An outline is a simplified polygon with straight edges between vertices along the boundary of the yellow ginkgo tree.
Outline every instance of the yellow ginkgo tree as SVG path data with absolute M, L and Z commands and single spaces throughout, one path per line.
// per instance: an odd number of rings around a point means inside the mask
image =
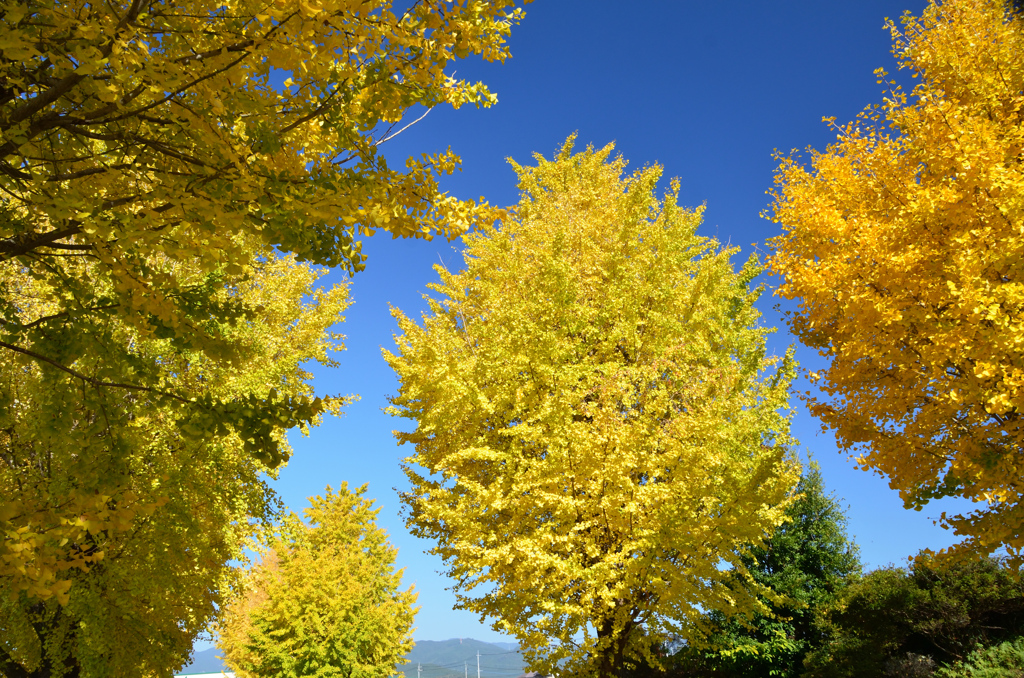
M 217 629 L 219 644 L 227 664 L 238 678 L 391 678 L 413 644 L 411 635 L 416 594 L 412 589 L 400 590 L 402 572 L 394 569 L 396 550 L 375 522 L 379 509 L 372 509 L 373 502 L 364 498 L 367 485 L 351 491 L 344 482 L 336 493 L 328 486 L 325 496 L 312 498 L 303 523 L 295 513 L 286 517 L 263 546 L 260 562 L 247 572 L 227 605 Z
M 438 179 L 459 165 L 451 151 L 409 159 L 401 169 L 388 166 L 377 147 L 402 129 L 402 118 L 412 107 L 494 103 L 488 88 L 454 78 L 452 62 L 471 55 L 498 61 L 508 56 L 504 38 L 522 15 L 514 0 L 417 1 L 393 7 L 389 0 L 130 0 L 99 3 L 76 0 L 0 0 L 0 536 L 0 673 L 7 675 L 165 675 L 179 666 L 218 605 L 227 581 L 226 561 L 238 557 L 252 524 L 268 521 L 276 506 L 263 478 L 289 457 L 285 431 L 310 426 L 343 404 L 344 398 L 315 397 L 304 363 L 326 362 L 339 343 L 330 330 L 347 304 L 343 286 L 318 291 L 316 264 L 357 271 L 364 265 L 357 238 L 379 228 L 401 237 L 451 237 L 498 214 L 489 205 L 455 199 L 439 189 Z
M 810 398 L 811 409 L 864 467 L 885 474 L 908 508 L 921 508 L 935 498 L 954 496 L 976 501 L 975 510 L 940 518 L 963 539 L 950 553 L 972 559 L 1004 547 L 1017 567 L 1024 562 L 1024 175 L 1024 19 L 1000 0 L 946 0 L 929 4 L 920 17 L 904 16 L 902 28 L 889 24 L 899 68 L 920 81 L 908 95 L 882 70 L 877 74 L 890 90 L 881 103 L 868 107 L 857 122 L 837 127 L 840 138 L 823 153 L 812 152 L 809 168 L 790 156 L 778 167 L 772 217 L 785 231 L 773 241 L 772 270 L 783 278 L 778 294 L 800 303 L 788 319 L 794 334 L 829 360 L 825 369 L 812 374 L 823 395 Z
M 794 365 L 790 356 L 768 357 L 751 280 L 762 270 L 752 258 L 737 273 L 729 262 L 736 250 L 695 234 L 702 212 L 680 208 L 676 182 L 661 201 L 654 194 L 662 170 L 656 166 L 623 177 L 624 160 L 610 157 L 612 146 L 574 154 L 571 138 L 551 162 L 537 155 L 537 167 L 518 167 L 522 199 L 508 220 L 466 238 L 465 269 L 457 274 L 441 268 L 429 312 L 418 323 L 395 310 L 401 331 L 396 354 L 385 354 L 401 383 L 391 412 L 413 420 L 414 430 L 397 435 L 416 449 L 404 462 L 411 487 L 403 496 L 412 533 L 436 541 L 433 551 L 444 559 L 461 607 L 492 619 L 496 630 L 516 636 L 532 668 L 549 674 L 612 676 L 639 660 L 657 663 L 654 647 L 674 635 L 700 641 L 699 621 L 709 608 L 729 613 L 765 611 L 756 594 L 765 592 L 746 577 L 742 556 L 779 524 L 800 470 L 791 457 L 787 397 Z

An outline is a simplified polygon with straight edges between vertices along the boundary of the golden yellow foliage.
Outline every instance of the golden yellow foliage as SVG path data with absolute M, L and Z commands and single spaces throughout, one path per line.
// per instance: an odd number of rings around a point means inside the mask
M 380 509 L 372 509 L 373 502 L 363 498 L 367 485 L 350 492 L 344 482 L 336 494 L 329 486 L 325 497 L 314 497 L 305 513 L 309 526 L 292 513 L 263 547 L 261 561 L 244 575 L 244 580 L 227 606 L 218 627 L 218 644 L 228 665 L 238 678 L 387 678 L 396 674 L 396 668 L 412 645 L 411 635 L 416 592 L 399 590 L 402 572 L 393 569 L 396 550 L 388 543 L 385 532 L 374 524 Z
M 217 329 L 245 314 L 237 304 L 216 302 L 214 277 L 240 275 L 255 245 L 297 255 L 298 260 L 359 271 L 364 263 L 356 237 L 380 228 L 400 237 L 457 236 L 473 224 L 493 220 L 499 212 L 485 204 L 457 200 L 441 192 L 437 178 L 456 169 L 459 159 L 450 152 L 410 159 L 401 172 L 388 167 L 377 148 L 410 107 L 470 103 L 485 106 L 496 100 L 484 85 L 464 82 L 444 73 L 451 61 L 474 53 L 492 61 L 506 58 L 505 36 L 522 15 L 514 0 L 411 3 L 405 11 L 393 11 L 389 0 L 203 0 L 94 3 L 81 0 L 0 0 L 0 262 L 51 289 L 47 316 L 23 323 L 12 299 L 0 298 L 0 347 L 82 376 L 51 339 L 57 325 L 73 326 L 83 356 L 105 352 L 103 323 L 114 314 L 142 338 L 170 340 L 172 348 L 233 362 L 237 347 Z M 282 457 L 260 422 L 280 415 L 309 420 L 298 403 L 254 402 L 252 411 L 224 412 L 219 399 L 196 405 L 252 442 L 249 450 L 273 467 Z M 162 389 L 132 374 L 110 374 L 99 382 L 137 389 Z M 89 257 L 88 269 L 69 264 L 76 257 Z M 210 284 L 196 284 L 195 266 Z M 289 75 L 282 88 L 275 72 Z
M 237 233 L 257 233 L 264 242 L 325 264 L 359 267 L 362 259 L 352 244 L 355 229 L 382 228 L 397 236 L 458 235 L 477 219 L 491 217 L 486 207 L 450 199 L 438 191 L 436 176 L 451 171 L 459 159 L 450 153 L 408 161 L 409 173 L 394 172 L 377 154 L 381 124 L 397 123 L 411 105 L 489 105 L 496 100 L 484 85 L 459 81 L 443 71 L 450 61 L 473 54 L 500 61 L 508 55 L 503 39 L 521 15 L 513 0 L 469 0 L 457 3 L 414 2 L 404 11 L 393 11 L 390 0 L 197 0 L 95 4 L 78 0 L 7 0 L 0 5 L 0 184 L 4 189 L 0 251 L 5 257 L 72 246 L 94 251 L 128 297 L 154 279 L 133 280 L 125 272 L 134 253 L 159 250 L 172 259 L 208 248 L 207 266 L 238 259 Z M 136 300 L 141 309 L 157 311 L 171 300 L 164 296 Z M 284 89 L 272 85 L 274 70 L 287 72 Z
M 340 346 L 329 330 L 347 304 L 344 288 L 316 292 L 312 262 L 357 271 L 364 265 L 357 238 L 379 228 L 402 237 L 452 236 L 499 213 L 486 204 L 457 200 L 440 191 L 437 179 L 459 165 L 452 152 L 409 159 L 401 171 L 390 168 L 377 150 L 410 107 L 494 103 L 486 86 L 464 82 L 446 73 L 453 61 L 473 54 L 492 61 L 506 58 L 505 37 L 522 15 L 514 0 L 404 3 L 400 12 L 387 0 L 201 0 L 92 3 L 79 0 L 0 0 L 0 533 L 0 667 L 93 675 L 133 675 L 172 670 L 217 606 L 228 559 L 237 557 L 251 520 L 267 520 L 273 500 L 261 477 L 288 458 L 285 430 L 310 426 L 343 404 L 344 398 L 315 398 L 303 365 Z
M 413 533 L 437 541 L 433 551 L 445 560 L 461 607 L 493 619 L 494 629 L 516 635 L 532 668 L 547 673 L 610 676 L 632 660 L 657 661 L 651 649 L 674 633 L 697 640 L 703 610 L 765 611 L 755 594 L 764 591 L 745 578 L 742 556 L 780 522 L 800 469 L 788 456 L 788 386 L 794 366 L 791 357 L 769 358 L 754 302 L 761 290 L 748 285 L 761 269 L 753 258 L 737 274 L 728 260 L 737 251 L 695 234 L 702 213 L 677 206 L 677 182 L 660 202 L 653 194 L 662 170 L 655 166 L 624 177 L 622 158 L 609 159 L 613 147 L 573 154 L 571 138 L 552 162 L 538 156 L 535 169 L 515 165 L 523 196 L 511 219 L 467 237 L 464 270 L 456 274 L 438 267 L 441 282 L 430 287 L 440 295 L 419 324 L 395 310 L 401 331 L 398 354 L 385 354 L 402 383 L 391 413 L 415 420 L 416 429 L 397 438 L 416 447 L 404 464 L 412 489 L 403 495 Z
M 886 474 L 908 507 L 919 508 L 936 497 L 961 495 L 981 504 L 966 515 L 942 515 L 941 522 L 964 538 L 951 554 L 972 557 L 1006 546 L 1017 567 L 1024 562 L 1022 487 L 1024 435 L 1024 150 L 1024 22 L 999 0 L 947 0 L 930 4 L 921 17 L 904 16 L 902 29 L 890 22 L 895 54 L 902 68 L 921 80 L 909 96 L 881 69 L 877 76 L 890 89 L 881 104 L 867 107 L 857 122 L 837 128 L 840 138 L 823 153 L 812 153 L 809 169 L 786 157 L 777 171 L 772 218 L 783 225 L 784 234 L 774 239 L 770 268 L 784 278 L 778 293 L 801 304 L 788 320 L 795 334 L 830 360 L 827 369 L 812 375 L 826 396 L 809 398 L 811 409 L 865 467 Z

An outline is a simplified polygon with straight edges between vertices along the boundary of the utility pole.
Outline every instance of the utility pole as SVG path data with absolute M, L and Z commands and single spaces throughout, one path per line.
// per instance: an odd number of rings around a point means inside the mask
M 480 673 L 480 653 L 478 650 L 477 655 L 477 678 L 481 678 Z
M 421 665 L 419 662 L 417 665 L 417 678 L 420 678 L 421 672 Z
M 468 678 L 468 661 L 464 661 L 465 677 L 466 678 Z

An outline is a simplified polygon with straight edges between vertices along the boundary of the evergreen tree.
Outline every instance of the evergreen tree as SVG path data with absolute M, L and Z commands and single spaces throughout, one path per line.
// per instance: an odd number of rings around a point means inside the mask
M 687 648 L 677 655 L 676 668 L 686 675 L 762 677 L 767 676 L 796 676 L 800 674 L 805 656 L 812 650 L 826 642 L 831 634 L 825 613 L 851 578 L 861 570 L 857 547 L 846 533 L 846 517 L 837 500 L 826 493 L 819 467 L 812 463 L 798 485 L 799 498 L 787 510 L 790 521 L 778 528 L 763 548 L 752 549 L 746 561 L 747 568 L 756 581 L 773 591 L 779 598 L 768 603 L 773 614 L 728 620 L 719 613 L 708 614 L 710 649 Z

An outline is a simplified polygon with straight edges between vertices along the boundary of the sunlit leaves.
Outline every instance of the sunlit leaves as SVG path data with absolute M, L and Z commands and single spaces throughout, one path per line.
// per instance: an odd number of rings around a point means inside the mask
M 737 251 L 696 235 L 701 213 L 677 206 L 678 184 L 657 200 L 658 166 L 623 177 L 624 161 L 610 157 L 612 147 L 573 154 L 571 139 L 552 162 L 537 156 L 538 167 L 517 166 L 523 198 L 508 221 L 468 237 L 463 272 L 440 269 L 429 311 L 419 323 L 395 311 L 401 331 L 397 355 L 386 354 L 402 385 L 392 411 L 414 421 L 415 429 L 398 437 L 416 448 L 406 460 L 408 525 L 418 535 L 433 539 L 453 578 L 460 606 L 492 619 L 496 630 L 516 635 L 534 670 L 609 676 L 633 658 L 657 663 L 651 648 L 674 632 L 694 636 L 703 609 L 762 610 L 743 582 L 741 554 L 779 523 L 798 471 L 785 454 L 788 438 L 787 390 L 793 367 L 790 357 L 768 357 L 750 282 L 760 269 L 753 258 L 737 274 L 728 259 Z M 738 567 L 739 579 L 729 579 L 724 563 Z
M 171 629 L 148 660 L 161 669 L 182 652 L 214 608 L 223 567 L 249 529 L 245 518 L 265 519 L 269 499 L 259 475 L 287 460 L 286 429 L 305 429 L 341 406 L 344 398 L 315 398 L 302 365 L 308 359 L 328 363 L 338 338 L 329 332 L 346 303 L 343 288 L 315 292 L 309 262 L 358 271 L 364 266 L 358 238 L 379 228 L 399 237 L 453 237 L 500 214 L 491 206 L 453 199 L 439 189 L 439 178 L 458 169 L 459 159 L 449 151 L 423 155 L 396 172 L 377 151 L 410 107 L 494 103 L 488 88 L 452 76 L 451 60 L 474 54 L 493 61 L 506 58 L 505 37 L 523 14 L 511 0 L 415 3 L 396 12 L 386 0 L 254 0 L 106 3 L 0 0 L 0 488 L 0 585 L 18 597 L 12 610 L 38 609 L 17 628 L 75 629 L 88 609 L 87 586 L 109 586 L 100 572 L 135 572 L 161 543 L 178 543 L 182 560 L 150 579 L 168 592 L 166 602 L 152 607 L 147 633 L 154 639 Z M 41 658 L 59 673 L 61 662 L 102 656 L 119 635 L 101 623 L 87 624 L 96 646 L 81 656 L 56 640 L 60 655 L 39 655 L 41 645 L 18 641 L 17 652 Z M 126 539 L 140 550 L 106 569 Z M 168 486 L 199 487 L 176 503 Z M 103 670 L 108 676 L 135 672 L 119 664 Z
M 388 0 L 256 0 L 107 3 L 0 0 L 0 264 L 49 287 L 51 313 L 84 318 L 102 307 L 104 316 L 117 316 L 142 339 L 167 340 L 172 351 L 195 351 L 216 359 L 238 361 L 237 347 L 214 329 L 245 315 L 243 310 L 215 303 L 213 292 L 221 276 L 239 276 L 254 245 L 293 254 L 300 260 L 358 271 L 365 265 L 358 238 L 380 229 L 399 237 L 456 237 L 477 223 L 490 223 L 501 213 L 485 204 L 455 199 L 440 190 L 438 180 L 458 169 L 459 159 L 450 150 L 421 156 L 397 171 L 377 151 L 411 107 L 494 103 L 486 86 L 462 81 L 450 75 L 452 60 L 474 54 L 491 61 L 508 57 L 504 38 L 523 15 L 512 0 L 412 3 L 395 10 Z M 212 416 L 233 419 L 258 457 L 273 464 L 282 457 L 258 421 L 283 415 L 300 424 L 318 413 L 316 403 L 269 401 L 246 407 L 205 400 L 193 412 L 193 423 Z M 74 369 L 72 354 L 97 355 L 108 349 L 98 329 L 82 322 L 75 330 L 75 347 L 60 354 L 41 326 L 25 326 L 11 303 L 2 303 L 3 348 Z M 141 373 L 111 374 L 108 381 L 156 389 Z M 73 261 L 88 257 L 88 278 Z
M 315 398 L 306 367 L 310 360 L 332 366 L 332 352 L 341 348 L 341 336 L 331 332 L 348 303 L 345 286 L 323 289 L 316 284 L 324 271 L 254 248 L 240 275 L 219 278 L 211 295 L 216 304 L 248 311 L 233 323 L 222 323 L 216 333 L 233 344 L 235 361 L 216 360 L 200 352 L 174 352 L 168 340 L 147 338 L 112 314 L 94 313 L 88 322 L 62 317 L 48 321 L 44 337 L 49 355 L 70 355 L 79 373 L 102 382 L 117 374 L 174 391 L 178 398 L 151 391 L 101 386 L 12 351 L 0 352 L 0 535 L 0 674 L 38 672 L 42 675 L 162 675 L 179 667 L 216 610 L 233 575 L 226 562 L 244 557 L 242 545 L 256 527 L 270 523 L 277 501 L 264 483 L 274 458 L 262 462 L 252 448 L 258 435 L 273 441 L 256 447 L 288 457 L 287 428 L 317 424 L 322 414 L 339 411 L 346 398 Z M 52 291 L 44 283 L 28 281 L 9 265 L 0 269 L 5 294 L 25 324 L 50 315 Z M 79 355 L 78 328 L 107 332 L 103 353 Z M 204 277 L 199 267 L 178 266 L 180 278 L 193 282 Z M 99 282 L 92 291 L 98 301 L 109 297 Z
M 784 278 L 779 293 L 801 303 L 789 320 L 795 334 L 830 360 L 827 369 L 813 375 L 826 397 L 809 399 L 812 410 L 865 465 L 888 476 L 908 507 L 919 508 L 935 497 L 962 496 L 980 503 L 975 512 L 940 519 L 965 539 L 953 551 L 970 559 L 1006 546 L 1018 566 L 1024 561 L 1021 450 L 1024 442 L 1024 121 L 1024 26 L 997 0 L 949 0 L 930 5 L 920 18 L 905 16 L 903 29 L 889 24 L 901 69 L 921 80 L 909 96 L 881 69 L 877 74 L 887 90 L 881 105 L 869 106 L 856 123 L 837 128 L 838 140 L 823 153 L 812 152 L 809 169 L 786 157 L 777 172 L 772 218 L 784 226 L 770 267 Z

